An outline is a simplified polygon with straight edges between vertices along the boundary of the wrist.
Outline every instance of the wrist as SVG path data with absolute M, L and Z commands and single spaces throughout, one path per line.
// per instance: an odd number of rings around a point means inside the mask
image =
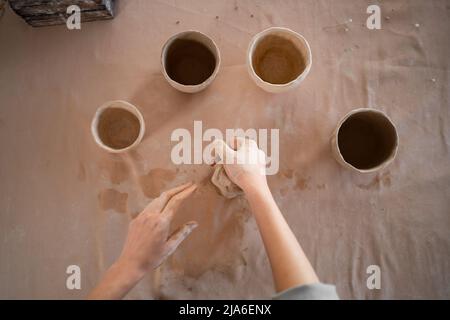
M 137 283 L 139 281 L 145 276 L 146 270 L 133 263 L 128 260 L 121 258 L 119 258 L 111 267 L 111 269 L 114 269 L 121 277 L 125 282 L 133 283 Z
M 264 176 L 264 179 L 262 179 L 250 181 L 248 183 L 244 184 L 242 188 L 244 192 L 247 197 L 251 196 L 266 195 L 268 192 L 270 195 L 270 190 L 268 186 L 267 181 Z
M 133 267 L 126 261 L 119 258 L 107 271 L 98 285 L 90 294 L 88 298 L 94 300 L 110 300 L 121 299 L 141 280 L 145 273 L 140 272 Z

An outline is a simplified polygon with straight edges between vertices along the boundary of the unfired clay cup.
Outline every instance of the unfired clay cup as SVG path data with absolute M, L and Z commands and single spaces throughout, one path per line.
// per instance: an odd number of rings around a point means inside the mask
M 257 85 L 264 90 L 271 93 L 278 93 L 285 92 L 294 88 L 298 87 L 301 82 L 307 77 L 312 65 L 312 53 L 308 42 L 303 36 L 287 28 L 279 27 L 271 27 L 255 35 L 250 42 L 247 54 L 247 65 L 250 76 Z M 299 58 L 304 60 L 305 67 L 301 73 L 299 73 L 297 77 L 289 82 L 281 84 L 274 84 L 263 80 L 256 72 L 253 63 L 253 57 L 256 49 L 259 43 L 268 36 L 277 36 L 289 40 L 300 52 L 302 56 Z
M 399 139 L 395 125 L 387 115 L 381 111 L 367 108 L 360 108 L 350 112 L 340 120 L 331 138 L 331 147 L 334 158 L 343 166 L 359 173 L 370 173 L 378 171 L 388 166 L 395 159 L 398 149 Z M 367 130 L 366 128 L 371 128 L 377 132 L 376 136 L 379 143 L 375 144 L 380 148 L 373 148 L 381 151 L 374 152 L 373 165 L 368 166 L 366 160 L 366 165 L 361 165 L 357 159 L 359 155 L 348 156 L 349 153 L 344 150 L 351 146 L 353 141 L 351 135 L 352 131 L 348 129 L 351 126 L 356 126 L 358 129 L 353 132 L 359 132 Z M 360 134 L 359 144 L 364 142 L 364 135 Z M 339 138 L 344 139 L 350 142 L 339 141 Z
M 125 101 L 118 100 L 114 101 L 107 102 L 98 108 L 91 123 L 91 132 L 95 141 L 98 146 L 107 151 L 111 153 L 123 153 L 132 149 L 136 147 L 141 141 L 144 135 L 145 131 L 145 124 L 144 119 L 141 113 L 137 107 Z M 128 111 L 135 115 L 139 121 L 140 127 L 139 135 L 133 143 L 127 147 L 122 149 L 114 149 L 103 143 L 99 135 L 98 129 L 98 125 L 99 119 L 102 113 L 109 108 L 120 108 Z
M 178 90 L 182 92 L 189 93 L 196 93 L 201 91 L 207 88 L 214 80 L 218 74 L 221 62 L 221 58 L 219 49 L 214 41 L 209 37 L 203 33 L 198 31 L 193 30 L 189 30 L 174 35 L 170 38 L 167 41 L 162 48 L 161 59 L 162 72 L 165 78 L 171 86 Z M 170 46 L 176 39 L 194 40 L 199 42 L 208 48 L 214 56 L 216 63 L 214 71 L 208 79 L 201 83 L 196 85 L 185 85 L 171 79 L 166 70 L 166 59 L 168 50 Z

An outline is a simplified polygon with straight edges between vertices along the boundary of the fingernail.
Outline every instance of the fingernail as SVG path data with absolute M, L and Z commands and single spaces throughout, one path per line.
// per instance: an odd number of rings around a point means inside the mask
M 191 231 L 198 227 L 198 223 L 196 222 L 188 222 L 187 224 L 189 227 Z

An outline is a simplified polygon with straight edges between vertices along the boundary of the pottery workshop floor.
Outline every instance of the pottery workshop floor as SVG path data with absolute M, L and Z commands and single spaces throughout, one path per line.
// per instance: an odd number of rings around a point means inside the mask
M 450 117 L 449 58 L 450 3 L 446 1 L 382 1 L 382 30 L 366 29 L 367 9 L 372 1 L 328 0 L 285 1 L 135 1 L 119 1 L 115 20 L 82 24 L 82 31 L 69 31 L 63 26 L 33 29 L 7 9 L 0 23 L 0 298 L 84 298 L 102 274 L 119 255 L 130 219 L 163 190 L 192 179 L 201 185 L 195 196 L 184 204 L 172 227 L 194 219 L 201 225 L 158 271 L 149 275 L 126 298 L 269 298 L 274 293 L 270 269 L 256 225 L 245 199 L 226 200 L 208 182 L 213 170 L 207 165 L 174 165 L 170 160 L 172 130 L 182 127 L 193 131 L 194 120 L 202 121 L 204 130 L 211 128 L 280 128 L 280 170 L 268 180 L 278 204 L 323 282 L 336 284 L 340 297 L 354 299 L 411 298 L 450 298 Z M 339 119 L 351 110 L 363 106 L 385 111 L 397 125 L 400 142 L 399 152 L 393 164 L 377 174 L 359 175 L 341 167 L 331 156 L 330 137 Z M 311 45 L 313 60 L 311 72 L 298 89 L 278 96 L 263 92 L 249 78 L 244 60 L 251 36 L 270 26 L 286 26 L 304 35 Z M 195 95 L 181 94 L 168 85 L 160 71 L 160 49 L 171 35 L 190 28 L 211 35 L 221 50 L 222 66 L 216 79 L 207 90 Z M 135 151 L 123 156 L 107 154 L 97 147 L 90 134 L 90 123 L 96 109 L 108 100 L 124 99 L 139 107 L 144 116 L 147 130 L 143 141 Z M 71 265 L 81 266 L 83 288 L 71 291 L 66 288 L 66 268 Z M 366 269 L 373 264 L 381 267 L 381 290 L 368 290 Z

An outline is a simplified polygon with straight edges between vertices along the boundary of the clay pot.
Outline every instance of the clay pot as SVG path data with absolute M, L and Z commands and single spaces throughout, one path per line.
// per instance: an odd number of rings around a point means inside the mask
M 250 76 L 259 87 L 268 92 L 275 93 L 279 93 L 287 91 L 297 87 L 306 77 L 311 69 L 312 61 L 312 56 L 310 47 L 306 39 L 301 35 L 287 28 L 276 27 L 272 27 L 261 32 L 254 36 L 250 42 L 247 54 L 247 65 Z
M 220 52 L 214 41 L 206 35 L 198 31 L 189 30 L 177 34 L 168 39 L 162 49 L 161 57 L 162 73 L 171 86 L 180 91 L 187 93 L 194 93 L 202 91 L 210 85 L 218 74 L 221 62 Z
M 97 145 L 109 152 L 114 153 L 122 153 L 130 150 L 136 147 L 141 141 L 144 135 L 145 131 L 145 124 L 144 119 L 138 108 L 131 104 L 125 101 L 116 100 L 118 101 L 111 101 L 104 104 L 98 108 L 95 114 L 91 124 L 91 132 Z M 116 148 L 112 147 L 106 143 L 101 138 L 102 134 L 99 130 L 99 122 L 101 118 L 108 110 L 111 111 L 111 109 L 120 109 L 125 110 L 129 112 L 135 116 L 139 124 L 139 129 L 136 139 L 128 145 L 121 148 Z
M 364 108 L 351 111 L 340 120 L 333 134 L 331 141 L 332 152 L 334 157 L 342 166 L 361 173 L 371 173 L 382 169 L 389 165 L 394 159 L 397 153 L 399 140 L 396 128 L 394 124 L 385 113 L 373 109 Z

